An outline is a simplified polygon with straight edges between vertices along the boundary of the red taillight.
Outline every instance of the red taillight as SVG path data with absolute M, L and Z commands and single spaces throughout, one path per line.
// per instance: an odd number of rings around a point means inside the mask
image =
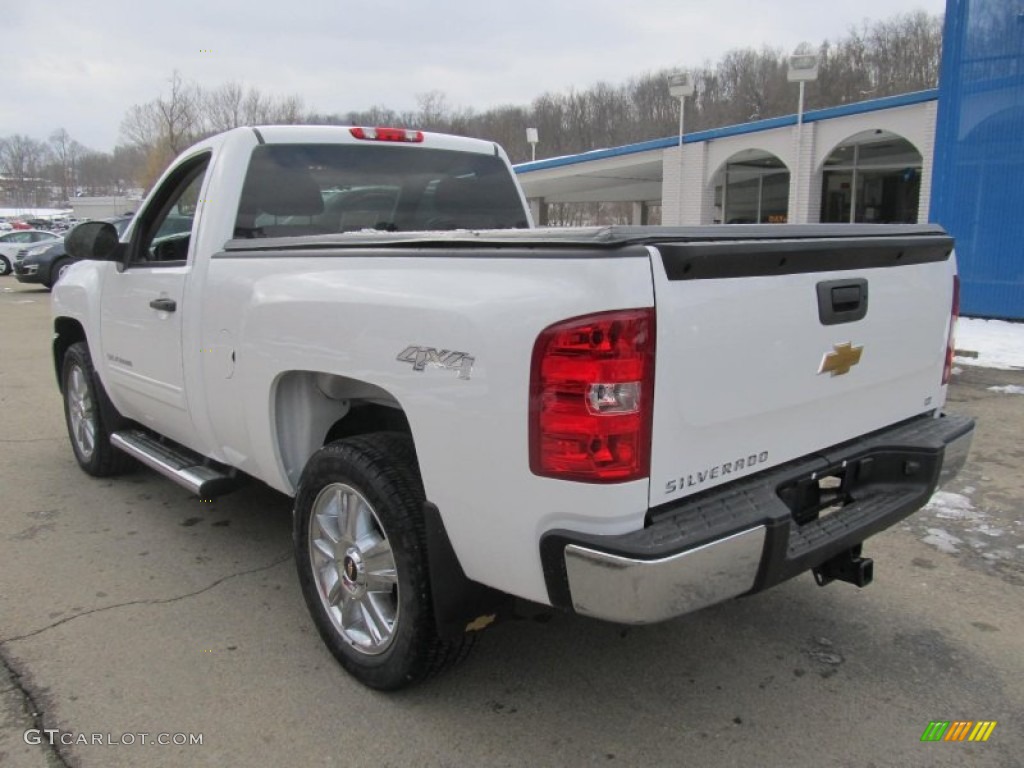
M 602 313 L 561 322 L 542 331 L 535 344 L 532 359 L 529 427 L 530 465 L 533 474 L 561 479 L 598 483 L 625 482 L 649 476 L 655 352 L 655 317 L 653 309 L 636 309 Z
M 422 131 L 382 127 L 354 127 L 349 129 L 352 136 L 358 139 L 391 142 L 400 142 L 421 143 L 425 139 Z
M 955 348 L 955 333 L 960 307 L 960 279 L 958 275 L 954 275 L 953 280 L 953 284 L 951 314 L 945 361 L 942 378 L 942 385 L 948 384 L 951 378 Z

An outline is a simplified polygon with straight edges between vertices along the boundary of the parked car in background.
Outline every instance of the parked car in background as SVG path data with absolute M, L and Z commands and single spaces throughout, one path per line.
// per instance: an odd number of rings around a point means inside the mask
M 50 232 L 38 230 L 31 230 L 13 229 L 13 230 L 0 235 L 0 275 L 10 274 L 17 253 L 29 246 L 41 243 L 50 243 L 54 241 L 63 241 L 60 236 Z
M 55 235 L 53 239 L 39 244 L 21 248 L 15 257 L 13 267 L 16 279 L 20 282 L 41 284 L 49 290 L 76 260 L 66 253 L 63 238 Z M 106 220 L 114 225 L 119 234 L 123 233 L 132 217 L 119 217 Z

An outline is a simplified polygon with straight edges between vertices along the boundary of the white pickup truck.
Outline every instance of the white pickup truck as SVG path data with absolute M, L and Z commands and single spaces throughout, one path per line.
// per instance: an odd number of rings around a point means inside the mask
M 397 129 L 292 126 L 236 129 L 201 142 L 173 162 L 120 239 L 110 224 L 86 223 L 68 235 L 68 253 L 81 258 L 54 289 L 54 359 L 74 455 L 88 475 L 111 475 L 135 459 L 208 498 L 251 476 L 294 498 L 294 548 L 304 597 L 325 643 L 348 671 L 368 686 L 390 690 L 422 679 L 461 657 L 477 631 L 499 616 L 513 596 L 620 623 L 657 622 L 768 587 L 810 569 L 821 584 L 836 579 L 864 586 L 873 567 L 860 553 L 862 541 L 916 511 L 965 462 L 974 422 L 942 413 L 951 367 L 958 289 L 952 241 L 933 226 L 749 226 L 534 229 L 504 152 L 491 142 Z

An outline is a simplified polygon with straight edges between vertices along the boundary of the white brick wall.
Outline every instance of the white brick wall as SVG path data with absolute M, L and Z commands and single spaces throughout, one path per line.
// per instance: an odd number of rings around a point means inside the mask
M 791 154 L 789 158 L 784 157 L 780 158 L 786 163 L 790 171 L 789 212 L 788 219 L 789 223 L 806 223 L 818 220 L 820 191 L 820 181 L 814 167 L 816 134 L 817 123 L 805 123 L 800 127 L 792 126 Z
M 682 181 L 682 158 L 679 146 L 663 150 L 662 213 L 662 223 L 666 225 L 678 225 L 682 223 L 681 211 Z
M 924 223 L 930 221 L 930 196 L 932 185 L 938 100 L 925 104 L 927 118 L 919 148 L 923 159 L 918 214 L 918 223 Z

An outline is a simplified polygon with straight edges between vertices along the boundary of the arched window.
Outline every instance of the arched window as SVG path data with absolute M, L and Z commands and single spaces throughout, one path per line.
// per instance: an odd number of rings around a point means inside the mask
M 778 157 L 762 150 L 751 149 L 742 151 L 729 158 L 723 170 L 719 172 L 715 188 L 715 223 L 785 223 L 788 219 L 788 203 L 790 176 L 788 168 Z
M 879 129 L 854 135 L 835 148 L 824 162 L 822 179 L 821 222 L 908 223 L 916 223 L 918 217 L 922 156 L 910 142 L 894 133 Z

